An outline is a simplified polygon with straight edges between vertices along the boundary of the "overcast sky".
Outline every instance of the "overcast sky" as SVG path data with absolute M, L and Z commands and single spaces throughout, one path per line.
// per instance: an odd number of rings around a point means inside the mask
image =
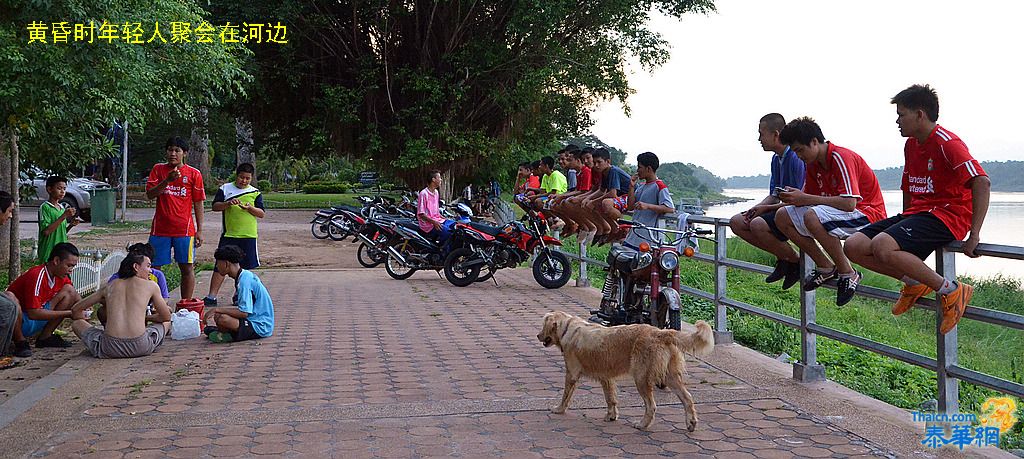
M 630 81 L 636 92 L 628 101 L 633 117 L 626 118 L 618 101 L 599 106 L 592 132 L 607 143 L 626 151 L 630 163 L 640 151 L 654 151 L 665 162 L 680 161 L 700 165 L 723 177 L 768 173 L 769 156 L 758 147 L 756 127 L 761 115 L 777 111 L 788 119 L 809 114 L 818 121 L 827 139 L 861 154 L 873 169 L 903 165 L 903 143 L 895 123 L 895 106 L 888 103 L 892 96 L 913 83 L 930 83 L 940 96 L 940 124 L 962 137 L 977 160 L 1024 159 L 1024 80 L 1022 59 L 1024 2 L 984 1 L 865 0 L 853 2 L 797 0 L 716 0 L 718 12 L 708 16 L 690 15 L 680 21 L 658 17 L 650 25 L 672 44 L 670 61 L 650 74 L 632 65 Z

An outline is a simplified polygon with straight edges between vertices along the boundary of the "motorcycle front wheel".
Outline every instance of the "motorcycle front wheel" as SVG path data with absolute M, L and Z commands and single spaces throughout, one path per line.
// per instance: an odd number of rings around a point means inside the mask
M 560 288 L 566 284 L 571 276 L 571 264 L 568 258 L 563 254 L 557 251 L 551 250 L 538 254 L 533 264 L 533 274 L 536 281 L 542 286 L 549 289 L 555 289 Z
M 313 236 L 317 239 L 325 239 L 329 237 L 328 231 L 329 223 L 317 221 L 313 221 L 311 224 L 311 231 Z
M 389 254 L 385 263 L 385 268 L 388 275 L 397 280 L 404 280 L 410 277 L 415 273 L 416 269 L 404 266 L 401 262 Z
M 368 268 L 372 268 L 377 266 L 384 262 L 387 258 L 387 254 L 375 248 L 372 248 L 361 242 L 357 250 L 357 260 L 361 266 Z
M 663 329 L 670 328 L 676 330 L 681 330 L 681 320 L 680 311 L 670 309 L 668 302 L 659 296 L 659 300 L 657 305 L 651 313 L 650 320 L 650 325 Z
M 470 248 L 459 248 L 452 251 L 445 260 L 444 267 L 444 274 L 446 279 L 453 285 L 460 287 L 465 287 L 477 281 L 480 273 L 480 265 L 467 268 L 462 265 L 475 258 L 476 254 Z

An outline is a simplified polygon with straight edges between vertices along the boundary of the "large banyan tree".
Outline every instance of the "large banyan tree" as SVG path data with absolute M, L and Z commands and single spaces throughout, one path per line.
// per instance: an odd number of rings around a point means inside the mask
M 591 125 L 590 110 L 600 100 L 617 99 L 624 103 L 631 92 L 625 70 L 626 60 L 635 59 L 647 70 L 668 60 L 668 44 L 646 24 L 653 13 L 676 17 L 689 13 L 706 13 L 715 9 L 712 0 L 583 0 L 317 1 L 288 0 L 281 2 L 224 3 L 213 7 L 215 15 L 241 20 L 271 16 L 288 24 L 288 46 L 254 48 L 256 84 L 248 115 L 255 124 L 258 138 L 283 155 L 343 155 L 352 158 L 370 158 L 381 168 L 417 187 L 426 169 L 441 169 L 456 178 L 502 173 L 517 158 L 545 153 L 555 139 L 581 133 Z

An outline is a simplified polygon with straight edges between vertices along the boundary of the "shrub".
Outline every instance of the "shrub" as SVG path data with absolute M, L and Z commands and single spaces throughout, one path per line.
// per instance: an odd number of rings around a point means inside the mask
M 257 188 L 261 190 L 261 191 L 268 192 L 272 190 L 272 185 L 270 181 L 265 179 L 262 179 L 257 181 Z
M 311 182 L 307 182 L 303 187 L 303 191 L 308 194 L 322 194 L 347 193 L 350 188 L 350 184 L 343 182 L 333 182 L 313 181 Z

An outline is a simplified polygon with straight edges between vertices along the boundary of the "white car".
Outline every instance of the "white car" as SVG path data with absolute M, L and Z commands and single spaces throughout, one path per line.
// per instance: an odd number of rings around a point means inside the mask
M 98 189 L 110 189 L 111 187 L 108 183 L 87 178 L 69 178 L 66 194 L 61 201 L 68 206 L 76 209 L 78 215 L 85 221 L 90 221 L 91 199 L 91 192 Z M 46 176 L 41 175 L 31 182 L 37 192 L 33 195 L 24 196 L 23 205 L 38 207 L 49 198 L 46 189 Z M 23 178 L 22 186 L 28 185 L 28 180 Z

